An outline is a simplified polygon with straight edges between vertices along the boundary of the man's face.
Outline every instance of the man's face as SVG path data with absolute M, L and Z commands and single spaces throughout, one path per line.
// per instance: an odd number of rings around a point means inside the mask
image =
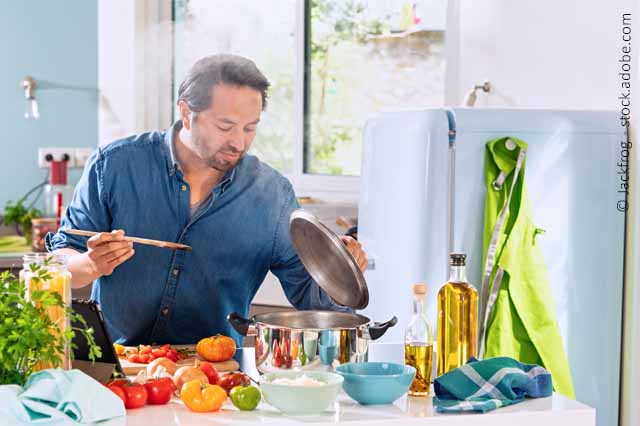
M 210 167 L 223 172 L 232 169 L 249 149 L 253 141 L 262 110 L 262 97 L 259 91 L 244 86 L 240 87 L 223 84 L 218 84 L 212 88 L 212 102 L 209 108 L 197 114 L 196 119 L 191 121 L 191 143 L 193 151 Z

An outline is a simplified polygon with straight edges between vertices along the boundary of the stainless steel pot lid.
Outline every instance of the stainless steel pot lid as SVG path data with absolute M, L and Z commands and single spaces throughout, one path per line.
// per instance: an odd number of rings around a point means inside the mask
M 306 269 L 313 278 L 337 304 L 363 310 L 368 305 L 369 297 L 366 281 L 355 260 L 340 238 L 310 213 L 302 209 L 298 209 L 292 212 L 290 219 L 290 233 L 293 244 Z
M 349 329 L 358 327 L 369 323 L 370 319 L 361 315 L 341 312 L 325 311 L 280 311 L 260 314 L 253 317 L 253 321 L 274 327 L 310 330 Z

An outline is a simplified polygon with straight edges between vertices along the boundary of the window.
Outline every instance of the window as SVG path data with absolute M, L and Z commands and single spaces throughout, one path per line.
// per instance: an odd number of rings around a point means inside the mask
M 315 0 L 174 0 L 174 96 L 186 70 L 200 57 L 221 52 L 234 53 L 252 58 L 272 83 L 268 108 L 263 117 L 251 151 L 264 161 L 296 180 L 310 175 L 359 176 L 362 129 L 367 117 L 383 110 L 439 106 L 444 104 L 444 39 L 446 0 L 399 1 Z
M 305 173 L 337 175 L 360 175 L 362 128 L 367 118 L 383 110 L 444 105 L 444 51 L 445 1 L 427 1 L 415 2 L 399 1 L 311 0 L 308 4 L 305 23 L 307 30 L 305 64 L 306 69 L 305 102 Z

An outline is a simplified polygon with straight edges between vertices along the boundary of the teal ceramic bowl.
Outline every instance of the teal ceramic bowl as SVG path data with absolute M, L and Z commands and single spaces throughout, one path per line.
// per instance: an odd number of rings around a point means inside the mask
M 260 380 L 260 387 L 266 402 L 288 415 L 310 415 L 322 413 L 335 401 L 344 381 L 343 377 L 334 373 L 318 371 L 307 371 L 303 372 L 291 371 L 284 371 L 264 374 Z M 273 381 L 279 378 L 295 379 L 303 375 L 325 383 L 320 386 L 297 386 L 285 384 L 274 384 Z
M 385 404 L 391 404 L 407 392 L 414 378 L 416 371 L 414 367 L 401 364 L 378 362 L 366 362 L 362 363 L 347 363 L 336 367 L 336 372 L 344 378 L 343 389 L 351 398 L 364 405 Z

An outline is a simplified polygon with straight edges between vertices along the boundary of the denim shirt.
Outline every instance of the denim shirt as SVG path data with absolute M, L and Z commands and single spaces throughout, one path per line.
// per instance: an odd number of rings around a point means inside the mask
M 116 268 L 111 275 L 98 278 L 93 284 L 91 297 L 100 304 L 109 332 L 116 342 L 129 345 L 155 343 L 193 343 L 204 337 L 220 333 L 232 336 L 239 342 L 240 337 L 225 319 L 233 310 L 247 317 L 251 301 L 269 270 L 277 276 L 290 303 L 298 309 L 350 310 L 334 303 L 309 275 L 295 251 L 289 234 L 289 216 L 298 206 L 291 184 L 285 177 L 253 156 L 247 155 L 215 186 L 208 202 L 191 218 L 189 186 L 177 164 L 174 153 L 174 136 L 182 124 L 178 122 L 166 132 L 151 132 L 123 139 L 99 148 L 89 159 L 60 227 L 96 231 L 124 230 L 127 235 L 186 244 L 193 248 L 191 252 L 170 250 L 136 243 L 134 256 Z M 86 252 L 86 238 L 59 232 L 47 236 L 48 251 L 67 247 Z

